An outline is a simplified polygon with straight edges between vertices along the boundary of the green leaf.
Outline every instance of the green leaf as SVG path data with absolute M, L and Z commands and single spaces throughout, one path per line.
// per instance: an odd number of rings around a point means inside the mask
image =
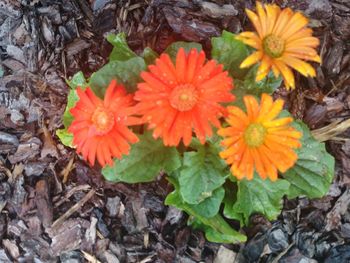
M 241 234 L 232 228 L 219 214 L 215 214 L 214 216 L 210 217 L 203 216 L 201 213 L 198 213 L 197 205 L 192 205 L 187 203 L 183 200 L 179 191 L 179 186 L 175 179 L 169 178 L 169 181 L 173 183 L 175 190 L 166 197 L 165 204 L 174 206 L 179 209 L 184 211 L 190 215 L 189 223 L 194 227 L 205 231 L 206 236 L 209 241 L 214 242 L 225 243 L 229 243 L 246 242 L 246 236 Z
M 195 48 L 199 51 L 203 50 L 201 44 L 194 42 L 190 42 L 178 41 L 180 42 L 175 42 L 170 45 L 166 48 L 165 53 L 169 54 L 170 57 L 175 64 L 177 54 L 179 49 L 182 48 L 184 48 L 186 53 L 191 52 L 189 51 L 193 48 Z
M 67 103 L 65 111 L 63 117 L 63 123 L 66 129 L 69 127 L 73 120 L 73 117 L 70 112 L 70 109 L 74 107 L 79 98 L 77 94 L 76 89 L 77 87 L 81 87 L 84 91 L 88 85 L 84 76 L 82 72 L 80 71 L 73 76 L 71 80 L 66 81 L 67 83 L 70 87 L 71 88 L 68 95 Z
M 178 169 L 181 165 L 180 155 L 175 147 L 164 147 L 162 140 L 154 140 L 151 134 L 139 135 L 140 141 L 132 146 L 130 153 L 122 158 L 121 160 L 115 158 L 113 167 L 107 166 L 102 169 L 102 173 L 106 180 L 114 182 L 124 182 L 128 183 L 149 182 L 154 180 L 158 176 L 160 171 L 164 171 L 170 173 Z
M 108 63 L 99 70 L 92 74 L 90 81 L 90 85 L 96 95 L 102 98 L 109 84 L 112 79 L 117 79 L 118 82 L 123 84 L 128 92 L 133 92 L 136 90 L 137 84 L 140 80 L 140 72 L 146 69 L 146 65 L 144 59 L 140 57 L 136 57 L 125 61 L 113 61 Z
M 212 217 L 216 215 L 219 212 L 220 206 L 225 194 L 225 190 L 221 187 L 220 187 L 213 191 L 213 192 L 212 196 L 208 198 L 196 205 L 191 205 L 196 213 L 202 216 L 208 217 Z
M 235 87 L 232 91 L 236 98 L 231 105 L 235 105 L 244 109 L 245 107 L 243 100 L 244 95 L 251 95 L 255 96 L 260 99 L 260 98 L 263 93 L 272 94 L 281 85 L 282 81 L 282 77 L 275 78 L 272 72 L 269 73 L 267 77 L 262 80 L 258 82 L 255 81 L 255 74 L 258 67 L 254 65 L 249 71 L 245 77 L 244 80 L 234 79 L 234 83 Z
M 263 180 L 255 172 L 253 180 L 249 181 L 245 179 L 238 182 L 238 186 L 237 199 L 233 206 L 228 203 L 225 205 L 224 214 L 226 217 L 239 220 L 246 225 L 248 224 L 250 216 L 254 213 L 260 213 L 267 217 L 270 220 L 274 220 L 280 213 L 282 206 L 282 198 L 288 191 L 290 185 L 287 180 L 280 179 L 274 182 L 270 181 L 269 179 Z
M 56 134 L 59 138 L 60 140 L 64 145 L 72 148 L 74 146 L 72 145 L 73 139 L 73 134 L 70 133 L 66 130 L 68 129 L 58 129 L 57 131 L 56 129 Z
M 244 43 L 240 41 L 235 39 L 236 35 L 224 30 L 221 37 L 214 37 L 211 39 L 212 47 L 211 55 L 213 59 L 217 60 L 219 63 L 224 65 L 224 69 L 228 71 L 233 78 L 243 79 L 247 73 L 249 69 L 240 69 L 240 65 L 243 60 L 250 54 L 250 50 Z
M 253 94 L 254 95 L 259 96 L 263 93 L 266 93 L 271 94 L 279 88 L 282 82 L 282 78 L 280 75 L 277 79 L 274 75 L 272 71 L 270 71 L 268 75 L 262 80 L 258 82 L 255 80 L 256 74 L 258 67 L 258 65 L 256 65 L 250 69 L 242 82 L 238 80 L 234 82 L 238 87 L 239 88 L 246 90 L 249 94 Z
M 107 41 L 111 43 L 113 45 L 113 49 L 109 57 L 109 61 L 125 61 L 131 58 L 137 57 L 137 56 L 129 47 L 126 40 L 126 36 L 125 33 L 120 33 L 116 35 L 114 34 L 109 34 L 107 37 Z
M 69 86 L 72 89 L 76 89 L 78 87 L 84 88 L 88 86 L 88 84 L 84 75 L 82 71 L 80 71 L 75 74 L 74 75 L 70 80 L 66 80 L 66 82 Z
M 311 198 L 318 198 L 324 196 L 328 191 L 334 176 L 334 166 L 335 164 L 334 157 L 327 153 L 324 143 L 321 143 L 314 139 L 306 125 L 300 121 L 294 123 L 294 126 L 304 134 L 301 140 L 302 147 L 296 150 L 298 157 L 297 163 L 285 173 L 282 176 L 291 183 L 288 195 L 289 198 L 294 198 L 300 195 L 305 195 Z
M 191 217 L 188 222 L 193 228 L 201 230 L 205 232 L 206 239 L 211 242 L 222 243 L 235 243 L 244 242 L 247 240 L 246 236 L 238 232 L 230 227 L 227 223 L 222 217 L 221 215 L 217 214 L 215 217 L 205 220 L 206 224 L 202 222 L 202 221 L 195 217 Z M 221 229 L 218 228 L 220 223 Z
M 154 64 L 156 58 L 160 57 L 159 56 L 157 53 L 150 48 L 148 47 L 146 47 L 141 55 L 144 58 L 145 62 L 147 65 Z
M 73 121 L 73 117 L 71 113 L 70 114 L 70 109 L 74 107 L 76 103 L 79 99 L 76 90 L 71 89 L 69 92 L 68 97 L 67 104 L 63 117 L 63 123 L 66 128 L 68 128 L 72 122 Z
M 227 166 L 223 160 L 219 156 L 219 150 L 216 145 L 209 143 L 205 145 L 196 144 L 197 151 L 184 153 L 184 163 L 179 175 L 179 180 L 181 195 L 185 202 L 192 204 L 197 204 L 201 202 L 212 195 L 214 190 L 221 186 L 225 182 L 225 178 L 227 174 Z

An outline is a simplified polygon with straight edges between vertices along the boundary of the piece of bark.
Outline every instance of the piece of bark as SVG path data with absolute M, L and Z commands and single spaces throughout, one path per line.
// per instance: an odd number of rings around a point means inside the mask
M 6 249 L 13 259 L 17 259 L 18 258 L 20 254 L 19 249 L 15 241 L 12 241 L 8 239 L 4 239 L 2 242 L 3 245 Z
M 47 181 L 43 179 L 43 180 L 38 181 L 36 184 L 36 195 L 35 200 L 36 206 L 38 210 L 38 215 L 43 224 L 44 228 L 51 226 L 53 219 L 53 210 L 51 200 L 49 194 L 50 192 L 49 187 Z

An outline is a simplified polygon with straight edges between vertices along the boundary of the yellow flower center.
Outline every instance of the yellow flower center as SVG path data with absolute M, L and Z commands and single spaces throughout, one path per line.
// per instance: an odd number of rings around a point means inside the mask
M 281 38 L 274 35 L 270 34 L 263 39 L 263 48 L 266 54 L 273 58 L 278 58 L 282 56 L 285 49 L 285 40 L 281 39 Z
M 251 123 L 246 129 L 244 133 L 244 140 L 246 144 L 250 147 L 258 147 L 264 143 L 266 132 L 267 132 L 265 127 L 261 124 L 257 123 Z
M 191 84 L 183 84 L 185 85 L 180 85 L 174 88 L 171 93 L 170 98 L 170 102 L 171 106 L 180 111 L 188 111 L 192 109 L 196 104 L 198 100 L 198 92 L 195 87 Z
M 94 125 L 98 133 L 98 134 L 102 135 L 108 133 L 113 127 L 115 122 L 114 115 L 114 114 L 107 109 L 102 106 L 100 106 L 96 108 L 92 116 L 92 122 Z

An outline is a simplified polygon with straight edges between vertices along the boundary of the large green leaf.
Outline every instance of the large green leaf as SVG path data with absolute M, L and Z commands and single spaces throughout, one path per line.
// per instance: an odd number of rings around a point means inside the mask
M 170 57 L 175 64 L 177 54 L 179 49 L 183 47 L 186 53 L 190 52 L 190 50 L 194 48 L 201 52 L 202 48 L 201 44 L 194 42 L 190 42 L 178 41 L 180 42 L 175 42 L 168 46 L 165 51 Z
M 236 35 L 226 31 L 223 31 L 221 37 L 213 37 L 211 40 L 212 46 L 211 57 L 216 60 L 220 63 L 224 65 L 224 69 L 228 71 L 233 78 L 243 79 L 248 71 L 247 69 L 242 69 L 239 67 L 242 61 L 250 54 L 250 50 L 244 43 L 240 41 L 235 39 Z
M 149 65 L 154 63 L 157 57 L 158 59 L 159 55 L 154 51 L 151 48 L 147 47 L 142 51 L 144 52 L 140 55 L 144 58 L 146 64 Z
M 67 100 L 67 104 L 63 116 L 63 120 L 64 128 L 56 131 L 56 134 L 64 145 L 71 147 L 72 147 L 72 145 L 73 135 L 68 132 L 67 130 L 73 120 L 73 117 L 71 113 L 70 114 L 70 109 L 74 107 L 79 98 L 76 92 L 76 88 L 80 86 L 84 90 L 88 85 L 86 80 L 82 72 L 81 71 L 77 73 L 69 80 L 66 80 L 66 81 L 70 88 Z
M 56 134 L 59 138 L 63 145 L 67 146 L 72 148 L 73 147 L 72 142 L 73 144 L 73 134 L 69 133 L 65 127 L 64 129 L 60 129 L 56 130 Z
M 238 232 L 229 226 L 222 216 L 218 214 L 212 218 L 210 218 L 205 220 L 201 220 L 196 217 L 191 217 L 188 221 L 189 225 L 196 229 L 199 229 L 205 232 L 206 239 L 211 242 L 222 243 L 237 243 L 244 242 L 247 240 L 246 236 Z
M 129 59 L 125 61 L 112 61 L 108 63 L 99 70 L 92 74 L 90 81 L 90 87 L 94 90 L 95 94 L 102 98 L 109 84 L 112 79 L 117 79 L 118 82 L 123 84 L 128 92 L 133 92 L 136 90 L 137 84 L 140 80 L 140 72 L 146 69 L 146 65 L 144 59 L 140 57 L 135 57 Z
M 333 156 L 327 153 L 324 143 L 319 142 L 313 138 L 307 126 L 303 123 L 299 121 L 294 126 L 304 134 L 301 140 L 302 144 L 301 148 L 296 150 L 298 157 L 297 163 L 290 169 L 282 175 L 285 179 L 289 181 L 291 185 L 288 195 L 289 198 L 294 198 L 300 195 L 305 195 L 311 198 L 316 198 L 324 196 L 328 191 L 334 175 L 334 164 L 335 164 Z
M 271 182 L 269 179 L 263 180 L 255 172 L 253 180 L 248 181 L 246 179 L 238 181 L 238 187 L 237 200 L 233 205 L 229 202 L 226 203 L 224 211 L 224 215 L 229 218 L 236 219 L 247 225 L 249 221 L 249 217 L 254 213 L 260 213 L 266 216 L 270 220 L 276 219 L 279 214 L 282 207 L 282 197 L 287 194 L 290 185 L 287 180 L 280 179 L 275 182 Z
M 67 101 L 67 105 L 63 116 L 63 123 L 66 128 L 68 128 L 72 122 L 73 121 L 73 117 L 71 113 L 70 114 L 70 109 L 74 107 L 79 98 L 75 89 L 71 89 L 69 92 Z
M 244 109 L 245 107 L 243 100 L 244 95 L 251 95 L 255 96 L 260 99 L 260 98 L 263 93 L 272 94 L 281 85 L 282 79 L 281 77 L 275 78 L 272 72 L 269 73 L 267 77 L 262 80 L 258 82 L 255 81 L 255 74 L 258 66 L 253 66 L 249 71 L 245 77 L 244 80 L 234 79 L 234 84 L 235 88 L 231 91 L 237 98 L 229 105 L 234 105 Z
M 175 171 L 181 166 L 181 161 L 179 153 L 175 147 L 164 147 L 162 140 L 154 140 L 151 134 L 147 133 L 139 136 L 140 141 L 132 146 L 130 153 L 122 158 L 121 160 L 115 158 L 113 167 L 107 166 L 102 169 L 102 173 L 106 180 L 116 182 L 136 183 L 141 182 L 149 182 L 154 180 L 158 176 L 160 171 L 164 171 L 168 173 Z
M 116 35 L 117 34 L 111 34 L 107 35 L 107 41 L 111 43 L 113 45 L 113 49 L 109 57 L 109 61 L 125 61 L 131 58 L 137 57 L 137 56 L 129 47 L 126 40 L 126 36 L 123 32 Z
M 188 152 L 184 152 L 184 163 L 179 175 L 180 192 L 184 201 L 190 204 L 197 204 L 201 202 L 212 195 L 214 190 L 221 186 L 225 182 L 225 178 L 228 173 L 227 170 L 227 166 L 223 160 L 218 155 L 219 150 L 216 144 L 207 143 L 206 145 L 201 145 L 197 143 L 191 145 L 196 148 L 196 151 Z
M 225 190 L 221 187 L 218 187 L 220 188 L 215 189 L 212 194 L 213 195 L 208 198 L 207 198 L 200 203 L 196 205 L 191 205 L 196 213 L 202 216 L 208 217 L 212 217 L 218 213 L 220 208 L 220 206 L 225 194 Z
M 66 82 L 69 86 L 72 89 L 76 89 L 78 87 L 84 88 L 88 85 L 85 77 L 82 71 L 80 71 L 75 74 L 74 75 L 71 79 L 67 80 L 66 81 Z
M 180 193 L 178 189 L 179 187 L 178 183 L 173 178 L 169 178 L 169 181 L 173 183 L 175 190 L 166 197 L 165 204 L 174 206 L 179 209 L 184 211 L 190 215 L 189 223 L 194 227 L 203 230 L 208 240 L 212 242 L 229 243 L 246 242 L 246 236 L 238 232 L 230 227 L 230 226 L 218 213 L 210 217 L 203 216 L 203 212 L 198 213 L 199 210 L 198 205 L 192 205 L 185 202 L 182 198 Z M 208 202 L 206 199 L 204 202 Z
M 73 117 L 70 112 L 70 109 L 74 107 L 79 98 L 76 92 L 76 88 L 80 86 L 84 90 L 88 85 L 86 80 L 82 72 L 80 71 L 73 76 L 71 80 L 66 81 L 70 88 L 71 88 L 68 95 L 67 103 L 65 111 L 63 117 L 63 123 L 66 129 L 67 128 L 68 128 L 73 120 Z

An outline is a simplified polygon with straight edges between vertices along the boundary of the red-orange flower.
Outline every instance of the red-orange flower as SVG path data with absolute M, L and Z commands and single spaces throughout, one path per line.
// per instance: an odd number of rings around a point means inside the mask
M 273 181 L 277 180 L 278 175 L 277 170 L 284 172 L 293 166 L 297 160 L 298 156 L 292 149 L 301 147 L 300 139 L 302 134 L 298 131 L 289 125 L 294 120 L 290 117 L 276 118 L 280 113 L 283 108 L 284 101 L 279 99 L 274 102 L 270 95 L 262 94 L 260 106 L 253 96 L 245 96 L 244 100 L 247 110 L 247 114 L 237 107 L 228 107 L 229 114 L 226 120 L 229 126 L 218 131 L 219 135 L 225 137 L 222 143 L 226 149 L 219 154 L 231 167 L 231 173 L 239 179 L 246 177 L 249 181 L 253 178 L 254 168 L 257 171 L 261 178 L 265 179 L 268 177 Z
M 101 166 L 108 164 L 113 165 L 112 158 L 114 157 L 121 158 L 123 154 L 128 154 L 130 147 L 129 143 L 135 143 L 139 140 L 134 133 L 128 129 L 127 125 L 132 125 L 139 124 L 139 119 L 134 117 L 130 116 L 130 108 L 134 103 L 132 95 L 128 95 L 122 85 L 117 85 L 116 81 L 112 79 L 106 91 L 104 100 L 99 99 L 88 87 L 84 92 L 81 88 L 77 88 L 77 93 L 80 99 L 70 111 L 74 119 L 68 130 L 73 136 L 73 143 L 77 148 L 77 152 L 82 154 L 85 160 L 89 161 L 90 165 L 94 165 L 96 157 Z
M 141 76 L 144 81 L 138 85 L 138 90 L 135 94 L 135 100 L 140 101 L 137 107 L 144 121 L 148 123 L 150 129 L 154 129 L 153 134 L 155 138 L 162 137 L 165 145 L 170 146 L 177 146 L 182 139 L 185 145 L 189 145 L 191 141 L 193 129 L 201 143 L 205 142 L 207 136 L 212 136 L 212 129 L 210 123 L 217 127 L 220 126 L 219 118 L 225 113 L 225 108 L 220 103 L 233 101 L 234 97 L 230 92 L 233 87 L 232 81 L 227 72 L 223 70 L 223 66 L 217 64 L 213 59 L 205 63 L 205 53 L 202 51 L 198 53 L 197 49 L 192 49 L 187 55 L 182 47 L 177 54 L 175 66 L 167 54 L 163 54 L 156 60 L 155 65 L 149 65 L 149 72 L 142 72 Z

